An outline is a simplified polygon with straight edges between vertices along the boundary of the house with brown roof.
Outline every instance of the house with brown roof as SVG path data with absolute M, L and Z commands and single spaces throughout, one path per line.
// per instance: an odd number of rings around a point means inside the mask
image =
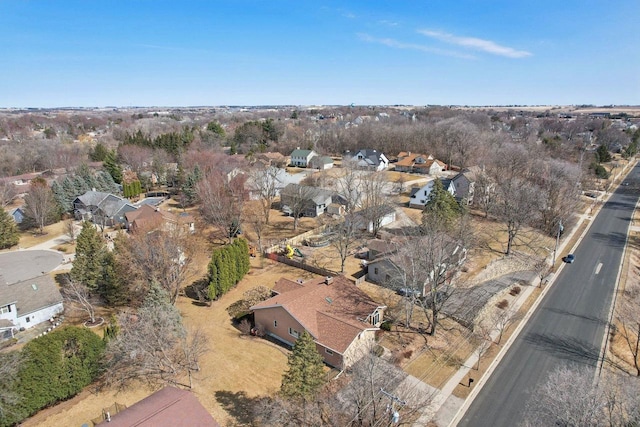
M 304 282 L 298 282 L 282 278 L 277 281 L 273 289 L 275 296 L 252 307 L 256 326 L 270 336 L 288 345 L 292 346 L 303 331 L 307 331 L 314 339 L 318 351 L 323 357 L 326 364 L 339 369 L 346 369 L 367 353 L 375 342 L 375 337 L 381 323 L 386 306 L 378 304 L 348 279 L 341 276 L 314 279 Z
M 398 160 L 395 165 L 395 170 L 401 172 L 407 172 L 433 175 L 437 175 L 446 170 L 446 163 L 436 159 L 431 155 L 407 152 L 402 152 L 398 154 Z
M 111 427 L 221 427 L 200 403 L 192 392 L 173 387 L 167 386 L 116 414 L 105 413 L 103 422 L 97 424 Z
M 170 228 L 181 227 L 186 231 L 193 233 L 195 230 L 195 223 L 193 218 L 190 214 L 181 215 L 176 215 L 170 212 L 164 211 L 152 206 L 145 204 L 136 209 L 125 214 L 126 222 L 126 228 L 130 231 L 134 232 L 139 229 L 150 230 L 161 228 L 170 229 Z

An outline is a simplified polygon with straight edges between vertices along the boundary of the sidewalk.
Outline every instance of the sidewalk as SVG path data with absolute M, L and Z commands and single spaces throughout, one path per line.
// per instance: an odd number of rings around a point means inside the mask
M 478 356 L 475 352 L 464 362 L 462 366 L 444 385 L 414 425 L 419 426 L 428 425 L 430 421 L 434 421 L 439 426 L 456 426 L 466 410 L 506 353 L 553 284 L 555 278 L 564 267 L 562 260 L 558 259 L 555 264 L 560 263 L 555 272 L 551 274 L 550 281 L 544 286 L 543 290 L 525 316 L 511 335 L 480 379 L 476 382 L 472 391 L 466 399 L 458 398 L 452 394 L 455 389 L 478 362 Z M 581 214 L 573 230 L 559 243 L 557 253 L 561 254 L 572 240 L 573 235 L 579 230 L 585 221 L 589 221 L 589 223 L 573 246 L 577 246 L 588 231 L 593 219 L 610 196 L 611 192 L 606 192 L 598 201 L 595 212 L 590 206 Z M 513 304 L 514 309 L 519 310 L 524 303 L 536 288 L 535 283 L 530 283 L 530 286 L 525 286 Z M 628 173 L 636 164 L 636 162 L 630 162 L 625 169 L 617 174 L 613 180 L 619 180 L 621 175 Z M 494 341 L 498 334 L 497 330 L 490 335 Z

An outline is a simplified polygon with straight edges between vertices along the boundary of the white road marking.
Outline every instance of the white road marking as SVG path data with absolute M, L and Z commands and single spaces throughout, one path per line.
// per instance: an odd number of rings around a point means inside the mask
M 595 273 L 596 276 L 600 271 L 603 265 L 602 263 L 599 263 L 596 268 Z

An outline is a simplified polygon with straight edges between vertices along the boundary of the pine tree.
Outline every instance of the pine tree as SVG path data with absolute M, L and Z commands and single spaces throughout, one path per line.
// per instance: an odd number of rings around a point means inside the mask
M 107 154 L 104 159 L 103 166 L 110 175 L 115 183 L 122 184 L 122 170 L 117 162 L 115 150 L 110 150 Z
M 102 238 L 94 226 L 88 222 L 84 222 L 82 229 L 77 239 L 76 254 L 74 262 L 70 274 L 72 279 L 85 285 L 92 290 L 98 290 L 103 270 L 103 262 L 106 252 L 106 245 Z
M 66 213 L 72 211 L 73 207 L 73 200 L 69 199 L 62 185 L 58 182 L 54 181 L 51 186 L 51 190 L 56 201 L 60 207 L 61 211 Z
M 462 209 L 453 196 L 444 187 L 441 180 L 436 179 L 429 195 L 429 199 L 424 209 L 422 217 L 422 226 L 436 230 L 443 231 L 450 229 L 455 220 L 459 218 L 462 213 Z
M 324 372 L 322 356 L 318 353 L 314 339 L 304 330 L 294 344 L 292 353 L 288 356 L 288 370 L 284 373 L 281 386 L 281 393 L 285 398 L 294 399 L 312 399 L 317 393 L 325 382 L 326 377 Z
M 0 209 L 0 249 L 6 249 L 18 244 L 20 238 L 19 233 L 17 227 L 15 223 L 11 217 L 4 209 Z
M 106 252 L 102 261 L 102 274 L 98 281 L 98 289 L 102 297 L 109 306 L 117 306 L 124 305 L 127 301 L 124 283 L 123 282 L 121 276 L 117 274 L 116 267 L 116 261 L 113 252 Z

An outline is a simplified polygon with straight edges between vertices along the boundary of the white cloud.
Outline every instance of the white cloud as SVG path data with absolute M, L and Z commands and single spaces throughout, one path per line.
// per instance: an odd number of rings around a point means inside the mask
M 526 51 L 518 50 L 508 47 L 500 45 L 492 41 L 471 37 L 461 37 L 442 32 L 429 30 L 417 30 L 420 34 L 448 43 L 481 51 L 496 55 L 512 58 L 524 58 L 532 55 L 532 53 Z
M 405 43 L 389 38 L 377 38 L 365 33 L 357 33 L 358 37 L 363 41 L 373 43 L 381 44 L 392 48 L 414 50 L 445 56 L 447 56 L 465 59 L 475 59 L 474 55 L 465 54 L 453 51 L 445 50 L 422 45 L 419 44 Z

